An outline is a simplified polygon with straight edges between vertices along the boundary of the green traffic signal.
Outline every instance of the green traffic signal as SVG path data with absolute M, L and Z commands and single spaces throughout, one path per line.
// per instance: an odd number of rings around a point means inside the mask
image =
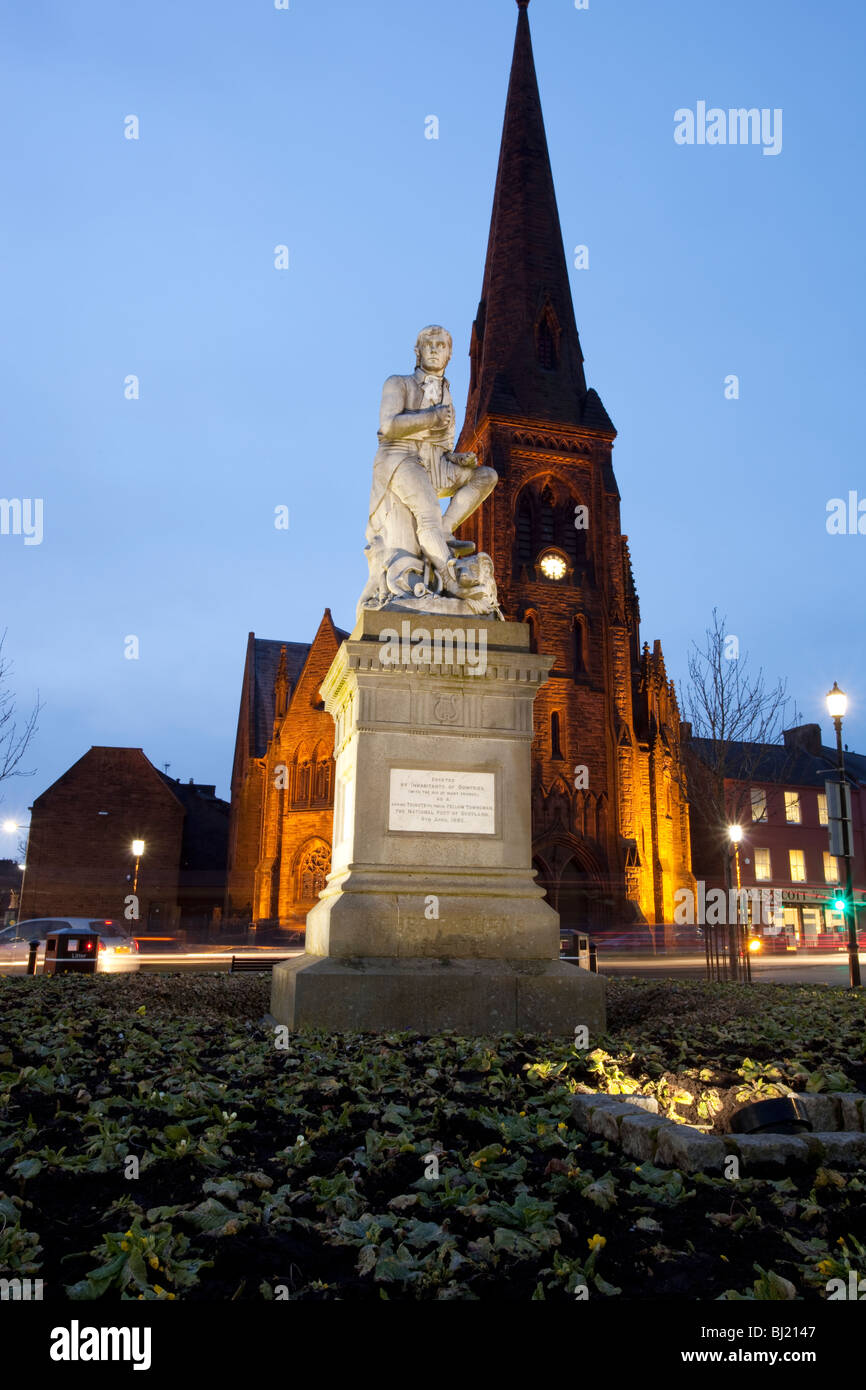
M 837 912 L 844 913 L 846 909 L 846 899 L 842 896 L 838 896 L 834 899 L 833 906 L 833 910 Z

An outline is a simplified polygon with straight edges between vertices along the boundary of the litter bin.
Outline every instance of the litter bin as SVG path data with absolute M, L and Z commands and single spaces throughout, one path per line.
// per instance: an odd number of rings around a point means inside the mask
M 96 971 L 99 938 L 96 933 L 84 933 L 71 928 L 57 930 L 47 936 L 43 972 L 45 974 L 54 975 L 71 973 L 92 974 Z
M 597 954 L 596 944 L 587 936 L 580 934 L 576 937 L 578 961 L 580 967 L 593 973 L 598 973 Z

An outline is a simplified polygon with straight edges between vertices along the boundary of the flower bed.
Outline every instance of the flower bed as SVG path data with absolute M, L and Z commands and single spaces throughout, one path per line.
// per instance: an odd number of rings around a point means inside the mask
M 249 976 L 148 976 L 0 980 L 0 1274 L 42 1277 L 45 1299 L 491 1299 L 825 1297 L 828 1278 L 866 1274 L 866 1170 L 823 1162 L 808 1170 L 732 1180 L 633 1160 L 614 1141 L 580 1129 L 571 1110 L 580 1088 L 646 1096 L 662 1113 L 715 1125 L 708 1093 L 739 1090 L 756 1099 L 781 1086 L 818 1096 L 866 1089 L 862 997 L 822 988 L 610 981 L 610 1033 L 584 1051 L 527 1037 L 475 1040 L 407 1035 L 302 1037 L 280 1050 L 265 1020 L 270 981 Z

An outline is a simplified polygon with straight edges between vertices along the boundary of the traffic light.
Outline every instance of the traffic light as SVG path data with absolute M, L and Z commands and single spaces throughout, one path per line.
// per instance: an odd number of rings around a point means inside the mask
M 838 890 L 833 900 L 832 907 L 835 912 L 844 914 L 847 910 L 847 902 L 845 894 L 842 890 Z

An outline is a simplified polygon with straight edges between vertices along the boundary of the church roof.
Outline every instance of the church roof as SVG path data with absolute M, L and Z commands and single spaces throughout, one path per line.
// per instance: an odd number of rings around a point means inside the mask
M 248 639 L 231 786 L 235 789 L 243 777 L 249 758 L 263 758 L 273 734 L 276 705 L 276 682 L 282 654 L 285 649 L 285 673 L 289 700 L 302 673 L 315 641 L 308 643 L 259 638 L 250 632 Z M 326 624 L 331 626 L 340 642 L 350 635 L 332 623 L 330 610 L 326 609 L 318 633 Z
M 289 694 L 293 688 L 310 652 L 311 644 L 257 638 L 253 637 L 253 694 L 250 725 L 250 756 L 259 757 L 264 755 L 273 732 L 275 709 L 275 682 L 279 665 L 281 650 L 285 647 L 288 685 Z
M 472 334 L 472 372 L 464 432 L 471 434 L 487 415 L 506 415 L 579 425 L 611 435 L 616 432 L 595 390 L 587 390 L 537 81 L 526 4 L 518 0 L 520 8 L 504 120 L 481 298 Z

